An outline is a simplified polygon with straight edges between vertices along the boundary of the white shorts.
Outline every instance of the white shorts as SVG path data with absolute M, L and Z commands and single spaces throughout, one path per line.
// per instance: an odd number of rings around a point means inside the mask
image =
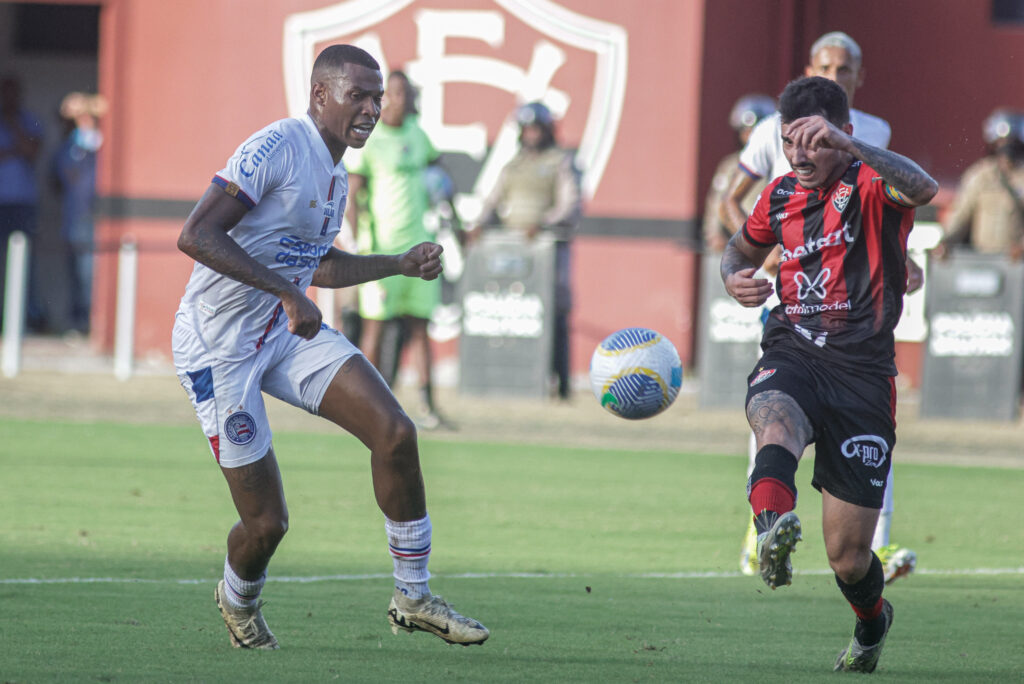
M 283 331 L 248 358 L 235 362 L 219 361 L 209 354 L 185 315 L 179 312 L 176 317 L 172 338 L 173 357 L 178 378 L 192 402 L 215 459 L 222 467 L 233 468 L 249 464 L 263 458 L 271 447 L 271 431 L 268 423 L 262 391 L 316 415 L 325 392 L 340 367 L 351 357 L 361 352 L 339 332 L 325 325 L 311 341 Z

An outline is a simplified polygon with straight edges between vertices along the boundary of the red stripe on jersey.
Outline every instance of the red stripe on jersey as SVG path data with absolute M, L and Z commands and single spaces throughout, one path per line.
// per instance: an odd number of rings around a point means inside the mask
M 827 188 L 808 190 L 801 187 L 792 173 L 773 180 L 763 192 L 743 229 L 746 240 L 759 247 L 779 243 L 783 248 L 776 288 L 782 302 L 772 313 L 766 325 L 765 342 L 769 341 L 784 328 L 847 364 L 887 374 L 895 373 L 893 331 L 901 313 L 906 279 L 906 240 L 913 223 L 913 210 L 897 204 L 885 195 L 884 184 L 876 171 L 860 162 L 853 162 L 833 185 Z

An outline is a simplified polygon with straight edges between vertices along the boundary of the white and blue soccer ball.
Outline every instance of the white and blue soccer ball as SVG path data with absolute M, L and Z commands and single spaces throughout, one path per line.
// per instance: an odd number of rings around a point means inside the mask
M 682 366 L 678 352 L 670 340 L 652 329 L 634 327 L 620 330 L 608 336 L 595 348 L 590 365 L 590 380 L 592 390 L 604 409 L 627 420 L 649 418 L 667 409 L 677 397 L 682 381 Z

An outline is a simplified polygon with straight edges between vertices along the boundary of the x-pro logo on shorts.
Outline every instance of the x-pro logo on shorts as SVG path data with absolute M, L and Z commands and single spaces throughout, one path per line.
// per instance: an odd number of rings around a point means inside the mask
M 831 272 L 829 268 L 823 268 L 813 280 L 813 282 L 805 272 L 799 271 L 793 276 L 797 286 L 797 296 L 799 300 L 803 300 L 814 294 L 818 299 L 824 299 L 826 295 L 825 285 L 829 280 Z
M 862 435 L 852 437 L 843 442 L 841 446 L 841 452 L 847 458 L 860 458 L 864 466 L 879 468 L 884 462 L 889 450 L 889 446 L 886 440 L 876 435 Z
M 256 431 L 256 427 L 254 419 L 247 413 L 243 411 L 237 411 L 229 415 L 225 421 L 224 428 L 224 435 L 233 443 L 239 445 L 246 445 L 254 439 Z

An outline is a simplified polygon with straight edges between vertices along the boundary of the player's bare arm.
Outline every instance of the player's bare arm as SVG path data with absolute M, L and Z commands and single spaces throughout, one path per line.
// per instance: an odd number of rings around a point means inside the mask
M 875 147 L 854 138 L 852 142 L 855 149 L 854 156 L 876 170 L 887 184 L 901 194 L 901 201 L 910 206 L 922 206 L 929 203 L 938 191 L 938 183 L 914 161 L 900 154 Z
M 773 246 L 759 247 L 750 244 L 743 236 L 742 232 L 737 232 L 730 240 L 723 253 L 721 264 L 721 275 L 728 293 L 742 305 L 748 307 L 761 306 L 773 292 L 773 286 L 768 279 L 754 277 L 758 269 L 772 251 Z
M 900 154 L 873 146 L 853 137 L 821 116 L 813 116 L 795 120 L 784 127 L 784 135 L 794 144 L 810 149 L 825 147 L 844 151 L 876 170 L 887 184 L 901 194 L 901 202 L 909 206 L 921 206 L 929 203 L 938 191 L 938 183 L 914 161 Z
M 718 210 L 719 219 L 726 228 L 733 234 L 738 233 L 747 217 L 742 207 L 742 203 L 753 187 L 757 183 L 757 179 L 753 178 L 749 174 L 737 169 L 732 176 L 728 189 L 724 194 Z
M 196 261 L 230 278 L 279 297 L 289 321 L 288 328 L 290 332 L 306 339 L 314 337 L 320 329 L 322 314 L 315 304 L 295 285 L 263 265 L 246 253 L 228 233 L 242 218 L 248 210 L 242 203 L 215 184 L 211 184 L 187 219 L 177 242 L 178 248 Z
M 433 280 L 437 278 L 443 270 L 440 258 L 443 248 L 435 243 L 425 242 L 417 245 L 403 253 L 394 255 L 358 255 L 347 253 L 332 247 L 322 259 L 313 277 L 312 284 L 318 287 L 338 288 L 351 286 L 396 275 Z

